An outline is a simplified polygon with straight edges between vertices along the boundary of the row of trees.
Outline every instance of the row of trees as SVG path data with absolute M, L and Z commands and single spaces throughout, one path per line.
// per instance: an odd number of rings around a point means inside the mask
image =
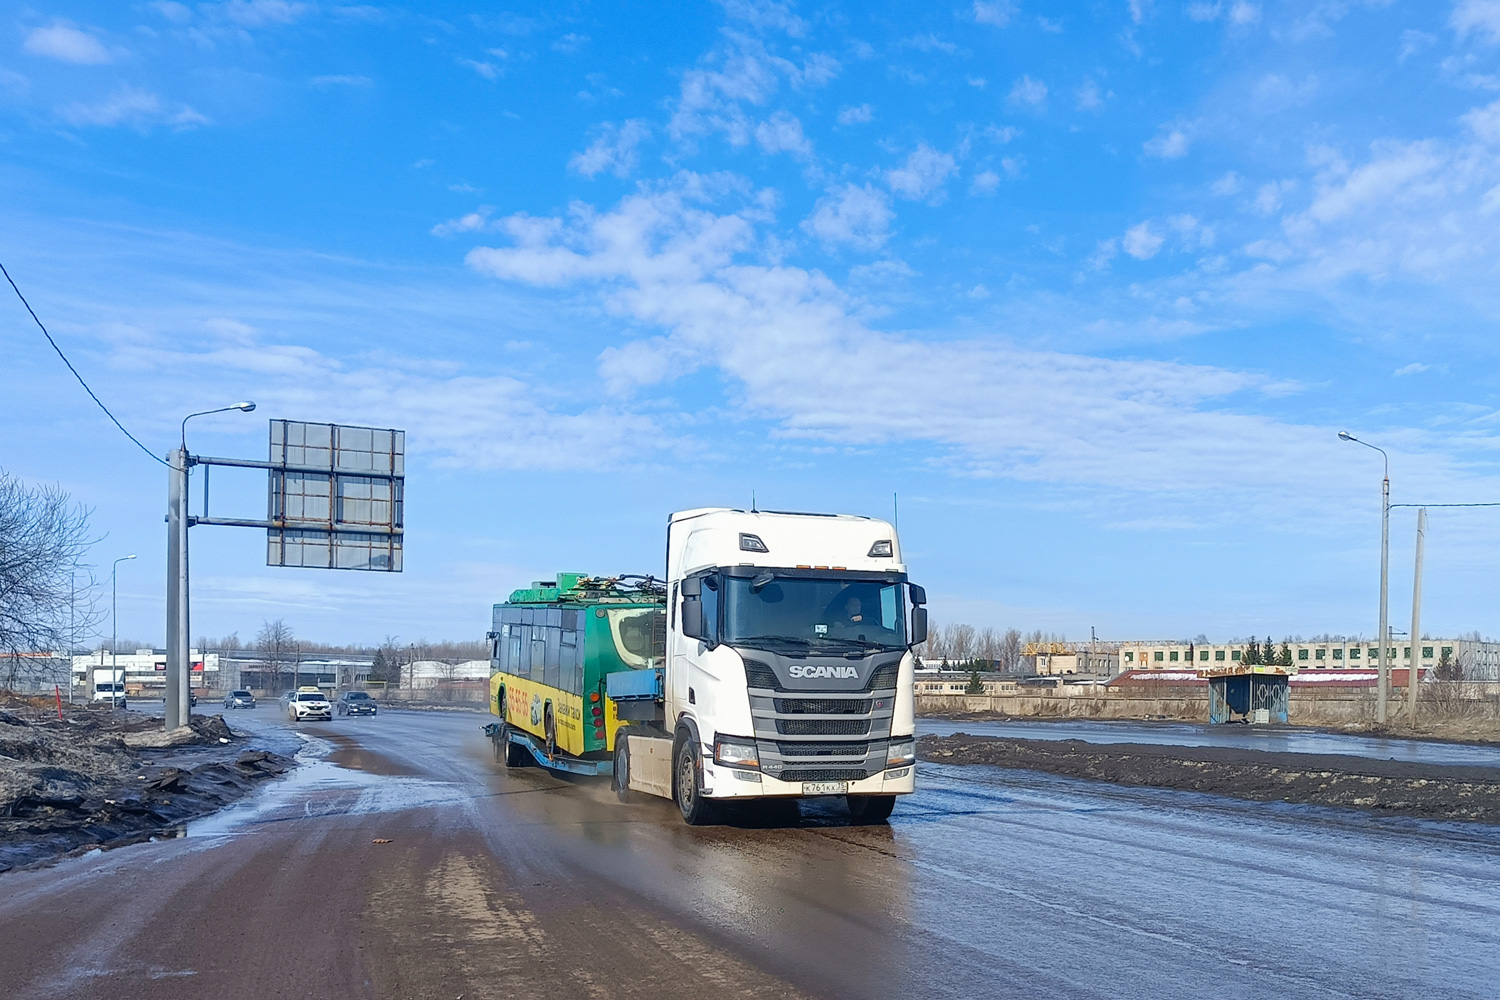
M 1022 669 L 1023 649 L 1029 644 L 1042 644 L 1066 641 L 1063 636 L 1038 630 L 1025 634 L 1014 628 L 1001 631 L 988 627 L 978 629 L 966 623 L 933 624 L 929 626 L 928 640 L 916 650 L 924 662 L 946 664 L 946 668 L 1008 672 L 1018 672 Z

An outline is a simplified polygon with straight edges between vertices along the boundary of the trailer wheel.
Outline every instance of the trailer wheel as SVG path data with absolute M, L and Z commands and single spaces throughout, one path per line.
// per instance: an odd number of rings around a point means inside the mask
M 551 701 L 546 704 L 544 719 L 544 727 L 546 746 L 546 754 L 549 759 L 555 756 L 557 744 L 555 718 Z
M 887 821 L 892 813 L 896 799 L 895 795 L 851 795 L 846 797 L 850 814 L 857 823 L 866 824 L 873 824 Z
M 497 745 L 497 760 L 502 760 L 506 768 L 511 769 L 524 767 L 531 757 L 523 747 L 519 746 L 510 739 L 511 727 L 507 724 L 503 724 Z
M 717 820 L 717 806 L 703 794 L 701 779 L 702 770 L 696 741 L 689 737 L 681 741 L 677 754 L 674 781 L 677 803 L 684 819 L 689 825 L 696 826 L 712 824 Z
M 622 729 L 615 737 L 614 765 L 612 779 L 612 785 L 620 802 L 629 803 L 635 800 L 636 796 L 629 787 L 629 757 L 627 733 Z

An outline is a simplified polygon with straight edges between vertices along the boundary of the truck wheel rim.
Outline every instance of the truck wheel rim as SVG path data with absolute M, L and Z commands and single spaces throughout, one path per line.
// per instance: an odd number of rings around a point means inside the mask
M 685 812 L 691 810 L 696 794 L 695 769 L 691 752 L 684 749 L 679 765 L 678 794 L 680 807 Z

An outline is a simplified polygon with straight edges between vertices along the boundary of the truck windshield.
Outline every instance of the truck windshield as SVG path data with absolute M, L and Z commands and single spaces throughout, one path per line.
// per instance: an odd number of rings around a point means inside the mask
M 811 649 L 905 648 L 905 585 L 863 580 L 779 577 L 756 587 L 756 580 L 734 577 L 724 578 L 724 641 L 729 643 L 758 641 Z

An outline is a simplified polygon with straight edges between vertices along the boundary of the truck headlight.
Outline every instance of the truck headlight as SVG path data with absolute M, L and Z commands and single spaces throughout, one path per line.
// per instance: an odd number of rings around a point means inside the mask
M 758 752 L 754 741 L 742 738 L 720 736 L 715 741 L 714 759 L 716 763 L 733 767 L 744 767 L 755 768 L 759 766 Z
M 892 740 L 888 747 L 887 764 L 888 768 L 905 766 L 913 764 L 915 760 L 915 740 L 910 738 Z

